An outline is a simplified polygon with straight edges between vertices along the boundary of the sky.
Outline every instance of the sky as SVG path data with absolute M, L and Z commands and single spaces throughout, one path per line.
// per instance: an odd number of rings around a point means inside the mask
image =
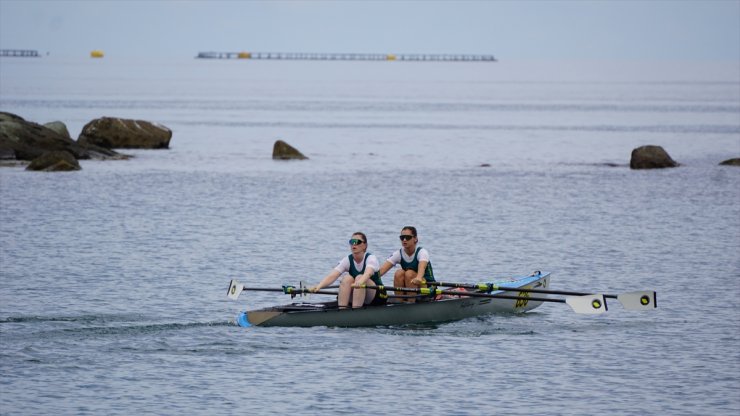
M 204 51 L 240 52 L 468 53 L 493 55 L 500 60 L 740 61 L 740 0 L 583 1 L 313 1 L 106 0 L 0 0 L 0 49 L 32 49 L 57 56 L 88 56 L 93 49 L 103 50 L 107 57 L 192 57 Z

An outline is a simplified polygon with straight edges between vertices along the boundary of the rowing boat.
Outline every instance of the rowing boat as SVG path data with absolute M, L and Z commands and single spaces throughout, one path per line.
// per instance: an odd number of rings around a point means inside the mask
M 446 322 L 495 313 L 521 313 L 534 309 L 544 302 L 532 296 L 526 289 L 545 289 L 549 286 L 550 274 L 537 271 L 528 276 L 517 277 L 501 281 L 495 282 L 498 287 L 507 288 L 506 292 L 512 292 L 512 289 L 524 289 L 515 296 L 507 296 L 504 290 L 492 291 L 484 297 L 475 297 L 476 292 L 460 292 L 460 295 L 447 295 L 439 299 L 409 303 L 389 303 L 385 305 L 370 306 L 354 309 L 338 309 L 336 300 L 332 302 L 312 303 L 301 302 L 249 311 L 241 312 L 236 319 L 238 325 L 244 327 L 259 326 L 306 327 L 316 326 L 347 327 L 389 326 Z

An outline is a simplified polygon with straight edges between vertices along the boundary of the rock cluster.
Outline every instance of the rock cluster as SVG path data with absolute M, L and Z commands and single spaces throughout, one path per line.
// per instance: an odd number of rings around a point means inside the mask
M 33 161 L 26 169 L 51 171 L 62 170 L 80 170 L 78 160 L 89 159 L 125 159 L 130 158 L 111 149 L 130 148 L 144 148 L 157 149 L 168 148 L 172 133 L 169 128 L 146 121 L 104 117 L 91 121 L 84 127 L 77 141 L 72 139 L 65 124 L 57 121 L 42 125 L 28 121 L 17 115 L 0 111 L 0 161 Z

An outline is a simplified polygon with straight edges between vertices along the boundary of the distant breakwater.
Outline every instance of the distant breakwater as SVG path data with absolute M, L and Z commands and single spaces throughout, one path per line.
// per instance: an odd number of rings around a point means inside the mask
M 371 53 L 305 53 L 299 52 L 295 53 L 277 52 L 201 52 L 195 57 L 199 59 L 258 59 L 265 60 L 269 59 L 274 60 L 331 60 L 376 61 L 463 61 L 486 62 L 495 62 L 497 61 L 493 55 L 460 54 L 393 54 Z
M 5 57 L 40 57 L 38 51 L 34 50 L 9 49 L 8 49 L 0 49 L 0 56 Z

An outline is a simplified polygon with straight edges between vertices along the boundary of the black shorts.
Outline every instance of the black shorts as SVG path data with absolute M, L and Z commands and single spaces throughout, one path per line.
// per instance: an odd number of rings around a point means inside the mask
M 383 305 L 387 303 L 387 299 L 388 299 L 387 293 L 385 289 L 379 290 L 375 289 L 375 295 L 373 299 L 370 303 L 369 305 L 374 306 Z

